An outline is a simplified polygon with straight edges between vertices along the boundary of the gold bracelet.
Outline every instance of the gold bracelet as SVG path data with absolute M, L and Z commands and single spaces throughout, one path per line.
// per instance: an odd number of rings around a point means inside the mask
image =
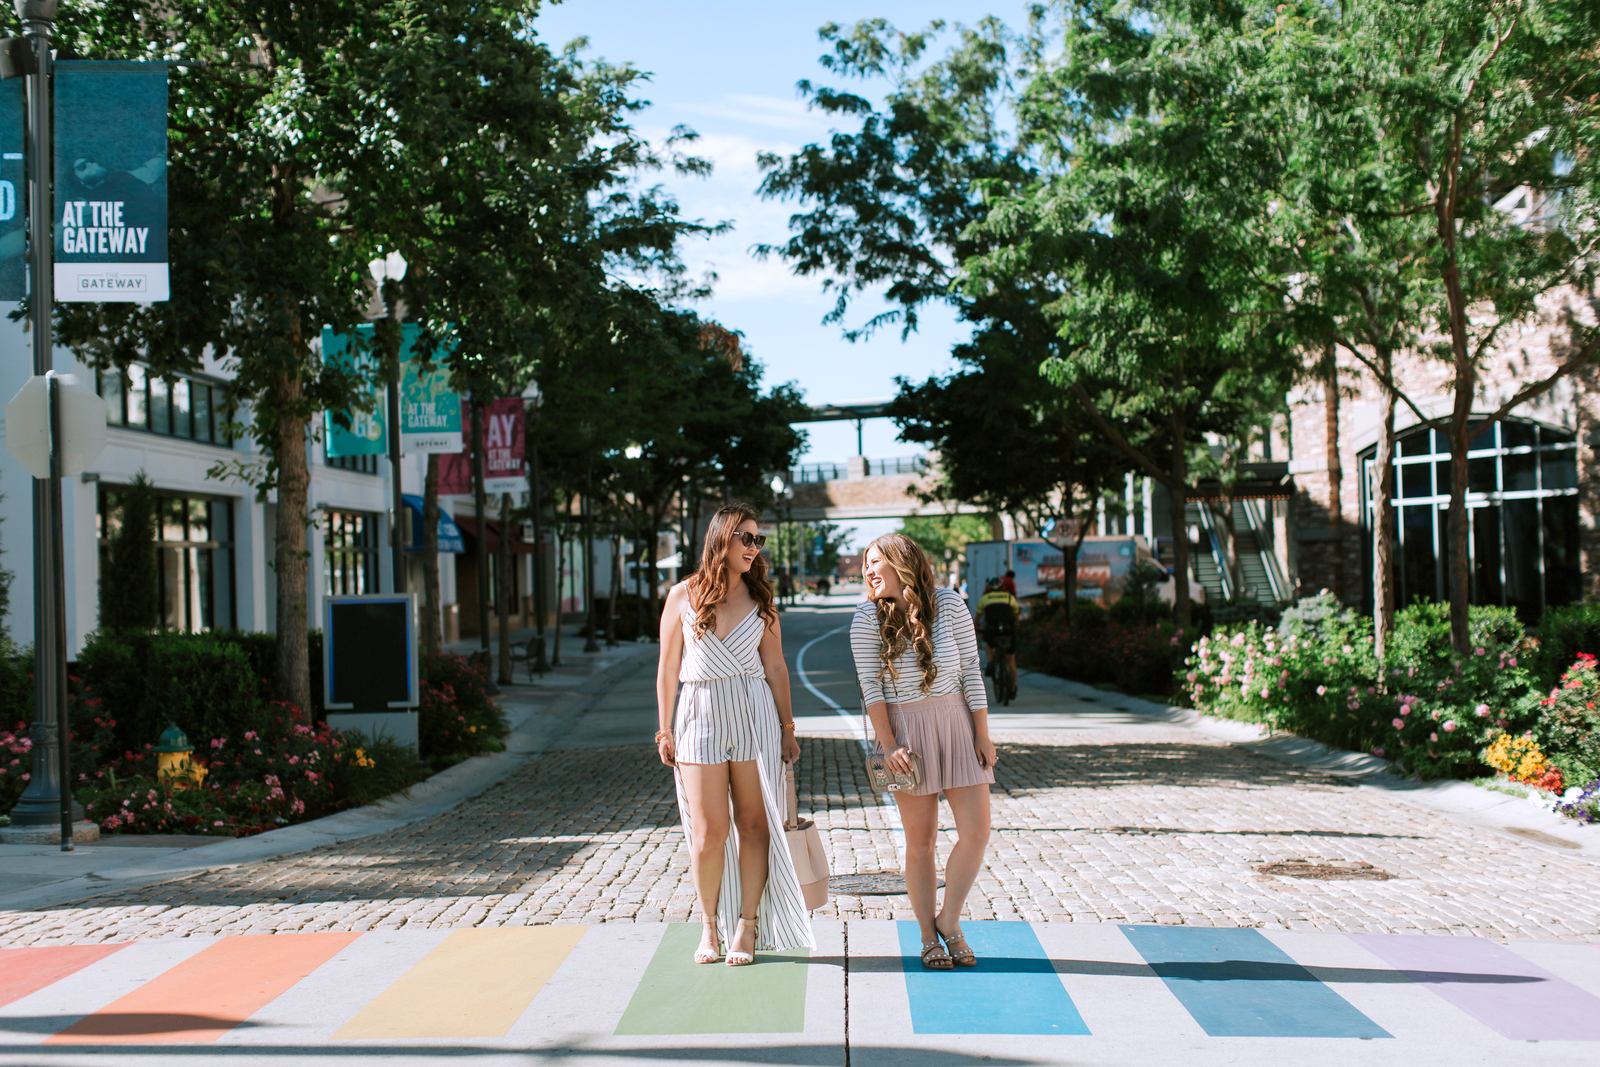
M 793 721 L 781 724 L 782 730 L 796 730 L 796 725 Z

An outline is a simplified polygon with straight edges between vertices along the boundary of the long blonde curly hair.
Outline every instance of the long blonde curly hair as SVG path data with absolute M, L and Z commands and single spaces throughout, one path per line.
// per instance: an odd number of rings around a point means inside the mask
M 934 684 L 939 671 L 934 659 L 932 628 L 936 615 L 936 585 L 932 567 L 921 546 L 904 534 L 890 533 L 870 542 L 863 559 L 875 549 L 895 571 L 903 586 L 902 597 L 895 599 L 879 598 L 874 601 L 879 629 L 879 682 L 886 678 L 899 681 L 895 661 L 910 647 L 914 648 L 922 678 L 919 690 L 925 695 Z

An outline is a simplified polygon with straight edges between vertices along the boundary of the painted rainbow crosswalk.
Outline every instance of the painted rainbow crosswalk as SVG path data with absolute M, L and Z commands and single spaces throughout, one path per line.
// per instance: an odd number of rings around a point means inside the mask
M 1403 1045 L 1448 1042 L 1479 1050 L 1541 1042 L 1540 1060 L 1562 1063 L 1563 1047 L 1590 1063 L 1599 1052 L 1600 946 L 1437 936 L 1299 934 L 1249 929 L 973 921 L 965 926 L 980 966 L 948 973 L 921 969 L 915 923 L 819 922 L 817 950 L 762 955 L 746 970 L 690 963 L 699 927 L 687 925 L 546 926 L 185 938 L 127 944 L 0 949 L 0 1063 L 70 1062 L 38 1058 L 53 1049 L 220 1045 L 345 1048 L 477 1044 L 505 1047 L 625 1049 L 753 1040 L 843 1046 L 847 996 L 852 1063 L 896 1063 L 917 1050 L 954 1049 L 982 1034 L 986 1048 L 1050 1049 L 1074 1062 L 1097 1062 L 1094 1042 L 1181 1040 L 1197 1051 L 1238 1039 Z

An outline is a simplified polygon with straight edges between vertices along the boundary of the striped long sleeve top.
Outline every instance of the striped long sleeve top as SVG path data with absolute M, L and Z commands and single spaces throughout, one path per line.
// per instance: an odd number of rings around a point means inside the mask
M 952 589 L 941 587 L 935 593 L 935 616 L 932 628 L 934 661 L 938 668 L 935 680 L 926 694 L 920 690 L 922 678 L 914 648 L 909 646 L 895 662 L 896 679 L 885 674 L 880 680 L 879 634 L 875 604 L 869 600 L 861 604 L 855 614 L 849 635 L 858 678 L 866 705 L 881 702 L 899 705 L 913 703 L 931 697 L 963 692 L 971 711 L 987 709 L 987 698 L 979 663 L 976 633 L 964 600 Z

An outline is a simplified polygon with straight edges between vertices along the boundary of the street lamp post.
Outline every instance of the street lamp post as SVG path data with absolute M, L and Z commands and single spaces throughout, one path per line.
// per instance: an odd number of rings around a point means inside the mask
M 398 342 L 390 358 L 387 393 L 388 449 L 390 462 L 392 519 L 391 523 L 392 591 L 398 594 L 406 591 L 403 526 L 404 518 L 403 489 L 401 475 L 401 425 L 400 402 L 401 370 L 400 347 Z M 402 254 L 396 251 L 369 261 L 369 270 L 383 297 L 389 319 L 399 326 L 398 302 L 392 283 L 398 284 L 406 277 L 408 264 Z
M 59 819 L 62 851 L 72 851 L 72 823 L 82 815 L 71 794 L 68 742 L 64 570 L 62 499 L 59 452 L 52 432 L 50 478 L 33 480 L 35 667 L 36 714 L 31 728 L 32 762 L 29 786 L 10 813 L 12 826 L 47 827 Z M 51 177 L 53 159 L 50 92 L 52 57 L 50 38 L 59 3 L 55 0 L 15 0 L 15 7 L 32 52 L 32 69 L 27 75 L 29 262 L 30 291 L 29 308 L 33 375 L 45 376 L 53 370 L 52 308 L 53 304 L 53 265 Z M 49 391 L 52 430 L 60 424 L 57 391 L 52 381 Z

